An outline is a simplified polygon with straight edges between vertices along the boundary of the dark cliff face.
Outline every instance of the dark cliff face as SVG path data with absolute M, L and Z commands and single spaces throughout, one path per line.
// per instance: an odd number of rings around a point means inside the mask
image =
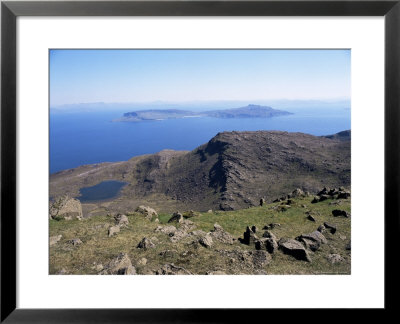
M 257 131 L 259 132 L 228 132 L 220 133 L 204 145 L 191 152 L 178 156 L 173 156 L 168 160 L 168 164 L 160 164 L 154 163 L 155 156 L 150 156 L 137 167 L 144 176 L 136 185 L 142 188 L 141 192 L 145 195 L 149 192 L 160 192 L 185 203 L 193 209 L 204 210 L 211 209 L 235 209 L 258 204 L 261 197 L 271 200 L 288 193 L 298 187 L 310 192 L 314 192 L 325 186 L 350 186 L 350 142 L 297 133 Z
M 325 136 L 327 138 L 332 139 L 336 139 L 344 141 L 350 141 L 351 139 L 351 131 L 349 130 L 344 130 L 346 131 L 342 131 L 336 134 Z
M 314 192 L 325 186 L 337 187 L 350 185 L 350 140 L 344 140 L 345 136 L 319 137 L 305 134 L 274 131 L 257 131 L 255 132 L 227 132 L 219 133 L 207 143 L 190 152 L 164 151 L 156 154 L 138 157 L 114 166 L 110 164 L 105 172 L 100 165 L 98 172 L 90 173 L 99 182 L 106 178 L 121 179 L 130 183 L 125 194 L 127 199 L 144 199 L 155 195 L 179 202 L 188 209 L 198 210 L 219 209 L 237 209 L 259 204 L 260 197 L 270 201 L 292 191 L 297 187 L 307 191 Z

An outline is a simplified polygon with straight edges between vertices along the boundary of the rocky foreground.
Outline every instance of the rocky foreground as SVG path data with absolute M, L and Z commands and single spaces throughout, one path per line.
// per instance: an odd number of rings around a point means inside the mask
M 300 189 L 294 190 L 291 194 L 280 197 L 268 205 L 263 197 L 259 201 L 259 206 L 235 211 L 208 211 L 203 213 L 192 211 L 163 214 L 148 206 L 138 206 L 134 212 L 98 215 L 88 218 L 82 218 L 82 210 L 78 200 L 64 196 L 56 199 L 50 208 L 50 274 L 75 274 L 124 275 L 147 274 L 159 275 L 182 274 L 214 275 L 235 274 L 350 274 L 351 269 L 350 210 L 351 193 L 344 188 L 334 189 L 323 188 L 314 197 Z

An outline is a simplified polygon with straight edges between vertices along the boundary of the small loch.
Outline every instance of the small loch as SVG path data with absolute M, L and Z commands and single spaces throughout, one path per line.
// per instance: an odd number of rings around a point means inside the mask
M 114 180 L 107 180 L 109 181 L 104 181 L 100 183 L 90 187 L 84 187 L 79 190 L 81 195 L 77 198 L 83 203 L 88 202 L 92 202 L 110 200 L 117 197 L 122 189 L 128 183 Z

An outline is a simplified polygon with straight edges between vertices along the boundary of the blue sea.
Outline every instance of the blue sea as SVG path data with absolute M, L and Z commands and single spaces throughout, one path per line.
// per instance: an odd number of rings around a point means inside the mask
M 219 132 L 226 131 L 235 131 L 279 130 L 293 132 L 302 132 L 315 135 L 329 135 L 351 128 L 350 109 L 342 108 L 326 108 L 320 109 L 319 108 L 284 109 L 294 114 L 270 118 L 240 119 L 224 119 L 204 117 L 200 118 L 190 118 L 137 122 L 133 123 L 121 122 L 113 122 L 114 119 L 121 117 L 123 112 L 119 111 L 93 112 L 58 112 L 50 114 L 50 173 L 83 165 L 104 162 L 125 161 L 135 156 L 159 152 L 164 149 L 185 150 L 192 150 L 208 141 Z

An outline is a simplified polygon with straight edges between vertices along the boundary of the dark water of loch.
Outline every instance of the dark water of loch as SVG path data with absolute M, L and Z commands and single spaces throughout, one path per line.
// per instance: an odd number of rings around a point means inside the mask
M 89 187 L 85 187 L 80 189 L 81 196 L 77 197 L 81 202 L 89 202 L 102 201 L 114 198 L 118 196 L 121 190 L 127 183 L 113 180 L 104 181 L 96 185 Z

